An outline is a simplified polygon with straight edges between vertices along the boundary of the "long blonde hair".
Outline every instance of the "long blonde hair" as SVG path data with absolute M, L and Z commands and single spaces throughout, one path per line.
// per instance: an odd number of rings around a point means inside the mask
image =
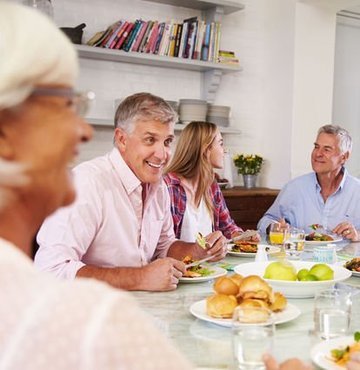
M 217 132 L 217 127 L 214 123 L 193 121 L 188 124 L 182 132 L 178 140 L 174 155 L 165 173 L 172 172 L 186 179 L 190 179 L 198 177 L 198 185 L 195 194 L 195 203 L 198 207 L 203 196 L 205 203 L 211 215 L 213 214 L 214 206 L 210 196 L 209 188 L 214 180 L 214 173 L 213 168 L 208 158 L 208 152 L 211 147 Z

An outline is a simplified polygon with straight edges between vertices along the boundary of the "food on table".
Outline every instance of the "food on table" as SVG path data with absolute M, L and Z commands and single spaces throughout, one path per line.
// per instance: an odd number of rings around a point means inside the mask
M 266 279 L 281 280 L 296 281 L 294 280 L 305 281 L 317 281 L 332 280 L 334 277 L 334 272 L 331 267 L 326 264 L 321 263 L 313 265 L 310 270 L 306 269 L 302 269 L 297 272 L 294 265 L 288 261 L 279 261 L 270 263 L 265 270 L 264 277 Z
M 197 245 L 198 244 L 201 248 L 206 249 L 206 245 L 207 243 L 205 238 L 199 231 L 196 238 Z
M 289 262 L 285 260 L 283 261 L 279 261 L 270 263 L 265 269 L 264 278 L 268 279 L 279 280 L 287 280 L 292 281 L 297 280 L 297 274 L 294 265 Z
M 184 272 L 183 277 L 193 278 L 198 277 L 208 276 L 212 274 L 214 271 L 210 269 L 199 264 L 194 266 L 193 266 L 186 269 L 185 274 Z M 183 261 L 186 265 L 195 262 L 192 258 L 191 256 L 185 256 L 183 260 Z
M 246 307 L 264 307 L 269 309 L 274 312 L 282 311 L 286 308 L 287 302 L 286 298 L 281 293 L 277 292 L 274 293 L 270 285 L 260 277 L 256 275 L 251 275 L 243 278 L 242 276 L 235 274 L 227 277 L 221 277 L 216 280 L 213 286 L 215 292 L 216 293 L 206 299 L 206 311 L 209 316 L 219 318 L 227 318 L 231 317 L 233 312 L 237 306 Z M 250 322 L 256 322 L 256 316 L 252 317 L 249 317 Z
M 313 224 L 309 226 L 311 229 L 315 230 L 319 229 L 323 229 L 323 226 L 320 224 Z
M 234 252 L 252 253 L 256 253 L 257 251 L 257 244 L 256 242 L 242 241 L 234 241 L 235 245 L 233 247 L 232 245 L 231 251 Z
M 331 360 L 335 362 L 336 364 L 345 368 L 345 366 L 349 360 L 350 359 L 350 355 L 354 352 L 359 352 L 360 350 L 360 332 L 355 332 L 354 335 L 354 343 L 350 345 L 345 346 L 333 349 L 330 352 Z
M 213 286 L 215 292 L 219 294 L 232 295 L 236 296 L 238 294 L 239 290 L 239 284 L 236 280 L 226 276 L 222 276 L 224 277 L 219 277 L 215 282 Z
M 349 270 L 353 271 L 360 272 L 360 257 L 358 257 L 351 259 L 352 260 L 346 262 L 344 266 L 346 268 Z
M 279 292 L 275 292 L 274 295 L 274 301 L 271 305 L 270 308 L 273 312 L 277 312 L 282 311 L 286 308 L 287 302 L 287 300 L 283 294 Z
M 327 234 L 319 233 L 315 232 L 309 233 L 311 234 L 306 235 L 305 240 L 308 241 L 333 241 L 334 239 L 333 237 Z
M 318 280 L 322 281 L 325 280 L 332 280 L 334 277 L 334 272 L 328 265 L 324 264 L 314 264 L 309 271 L 310 276 L 311 275 L 314 275 L 317 279 Z
M 208 315 L 212 317 L 219 318 L 231 318 L 236 307 L 238 305 L 236 297 L 232 295 L 218 294 L 214 294 L 206 299 L 206 310 Z

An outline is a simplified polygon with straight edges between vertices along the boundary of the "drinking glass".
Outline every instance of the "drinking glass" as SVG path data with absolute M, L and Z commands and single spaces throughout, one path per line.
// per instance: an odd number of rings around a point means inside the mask
M 351 293 L 341 289 L 329 289 L 318 292 L 315 296 L 314 305 L 314 333 L 323 339 L 329 339 L 346 334 L 349 330 L 351 314 L 351 307 L 352 303 L 351 298 Z
M 265 366 L 262 360 L 263 355 L 272 351 L 275 330 L 273 314 L 269 309 L 261 307 L 244 307 L 238 306 L 235 310 L 233 315 L 232 328 L 233 350 L 236 369 L 243 370 L 255 370 L 265 369 Z
M 305 231 L 302 229 L 291 227 L 288 231 L 285 237 L 284 247 L 285 249 L 286 254 L 289 259 L 299 259 L 304 249 L 305 239 Z
M 272 223 L 270 226 L 269 234 L 269 238 L 270 244 L 275 245 L 283 245 L 286 235 L 288 231 L 288 226 L 285 226 L 279 223 Z

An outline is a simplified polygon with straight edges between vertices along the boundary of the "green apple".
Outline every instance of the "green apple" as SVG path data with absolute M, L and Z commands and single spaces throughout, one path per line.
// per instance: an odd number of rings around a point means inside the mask
M 302 281 L 316 281 L 320 280 L 314 275 L 309 273 L 308 274 L 302 277 L 303 278 L 298 280 Z
M 267 279 L 280 280 L 284 280 L 295 281 L 297 278 L 296 270 L 295 268 L 292 264 L 287 261 L 276 261 L 278 262 L 273 262 L 268 265 L 266 269 L 263 277 Z
M 320 280 L 332 280 L 334 277 L 334 272 L 328 265 L 324 264 L 317 264 L 313 265 L 309 272 L 311 274 L 317 277 L 319 281 Z
M 299 281 L 304 280 L 307 275 L 309 275 L 309 270 L 304 268 L 300 270 L 299 270 L 297 274 L 297 278 Z

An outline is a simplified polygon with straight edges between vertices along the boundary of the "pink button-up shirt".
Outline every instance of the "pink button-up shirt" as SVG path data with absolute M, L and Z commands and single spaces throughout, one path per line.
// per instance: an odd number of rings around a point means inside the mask
M 142 192 L 142 187 L 139 180 L 125 163 L 118 150 L 115 148 L 106 155 L 78 165 L 74 170 L 77 198 L 74 204 L 59 210 L 45 221 L 38 234 L 37 241 L 40 246 L 35 258 L 35 264 L 39 269 L 52 272 L 61 277 L 71 279 L 75 278 L 77 271 L 86 264 L 104 267 L 116 267 L 120 266 L 137 267 L 145 265 L 157 258 L 166 256 L 169 247 L 176 240 L 174 235 L 169 196 L 166 186 L 163 182 L 155 185 L 147 185 L 146 197 L 143 211 Z

